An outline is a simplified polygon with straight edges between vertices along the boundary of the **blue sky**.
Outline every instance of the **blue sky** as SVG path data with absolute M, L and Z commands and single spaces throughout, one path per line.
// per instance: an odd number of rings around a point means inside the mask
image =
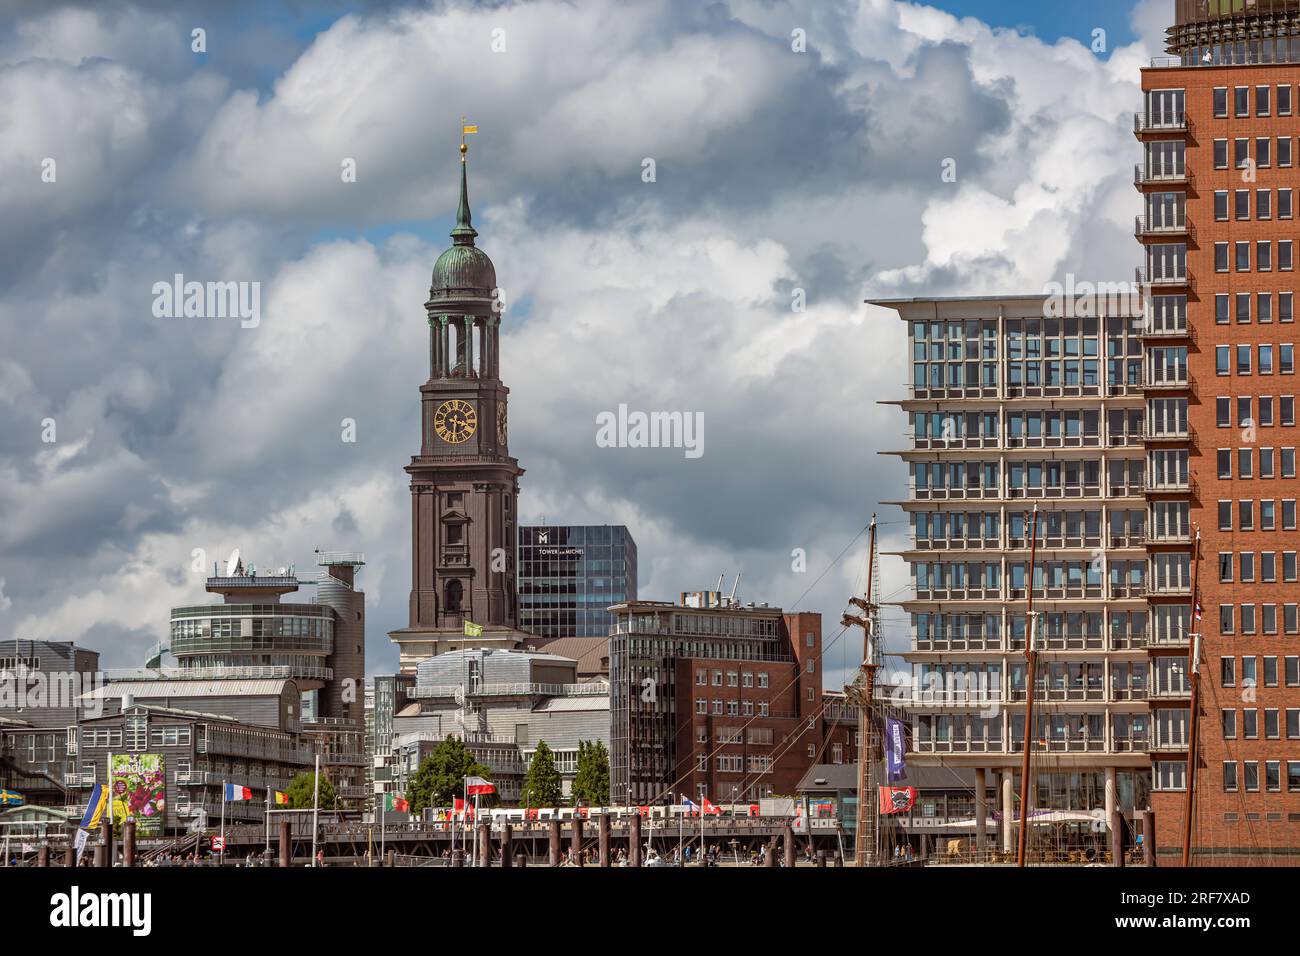
M 936 0 L 932 5 L 961 16 L 974 16 L 991 25 L 1010 28 L 1023 28 L 1046 41 L 1054 41 L 1062 37 L 1071 37 L 1090 44 L 1093 29 L 1100 27 L 1106 29 L 1109 49 L 1131 42 L 1133 37 L 1129 19 L 1134 4 L 1128 0 L 1047 0 Z

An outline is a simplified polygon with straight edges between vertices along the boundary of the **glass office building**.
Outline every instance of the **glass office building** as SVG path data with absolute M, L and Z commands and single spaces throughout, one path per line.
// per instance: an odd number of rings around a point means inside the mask
M 612 618 L 607 609 L 613 605 L 637 599 L 637 547 L 626 526 L 594 526 L 520 526 L 519 531 L 519 628 L 545 638 L 572 637 L 603 637 L 608 634 Z

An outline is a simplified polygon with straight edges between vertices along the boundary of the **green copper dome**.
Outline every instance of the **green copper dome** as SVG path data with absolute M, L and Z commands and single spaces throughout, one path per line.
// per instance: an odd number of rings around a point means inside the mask
M 454 244 L 440 255 L 434 266 L 432 278 L 431 293 L 435 295 L 444 290 L 473 290 L 489 297 L 497 286 L 494 265 L 486 254 L 474 245 L 474 239 L 477 233 L 472 226 L 467 191 L 466 165 L 462 156 L 462 173 L 456 226 L 450 233 Z

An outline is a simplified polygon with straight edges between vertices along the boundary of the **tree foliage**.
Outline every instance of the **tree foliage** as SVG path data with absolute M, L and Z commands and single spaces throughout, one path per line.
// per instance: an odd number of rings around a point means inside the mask
M 573 786 L 573 797 L 575 804 L 582 804 L 590 806 L 605 806 L 609 804 L 610 788 L 610 771 L 608 750 L 601 741 L 580 741 L 577 759 L 577 768 Z
M 294 778 L 286 791 L 290 809 L 313 809 L 315 777 L 314 772 L 302 772 Z M 323 810 L 335 809 L 336 803 L 336 795 L 330 780 L 322 773 L 320 777 L 319 800 L 319 808 Z
M 468 776 L 479 776 L 490 780 L 490 773 L 486 767 L 478 763 L 459 737 L 452 735 L 441 741 L 430 754 L 423 759 L 409 783 L 406 796 L 409 802 L 412 814 L 419 814 L 427 807 L 447 807 L 452 805 L 454 798 L 464 798 L 464 779 Z
M 556 766 L 552 750 L 544 740 L 540 740 L 530 763 L 523 785 L 520 797 L 520 805 L 529 808 L 546 808 L 559 806 L 562 798 L 562 788 L 560 775 Z

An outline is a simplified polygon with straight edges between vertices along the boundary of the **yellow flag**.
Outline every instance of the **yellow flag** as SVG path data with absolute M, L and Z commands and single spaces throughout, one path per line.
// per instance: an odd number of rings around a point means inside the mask
M 483 630 L 483 626 L 466 620 L 463 627 L 464 636 L 469 637 L 478 637 L 482 636 Z
M 479 130 L 477 125 L 463 125 L 463 134 L 477 134 Z

